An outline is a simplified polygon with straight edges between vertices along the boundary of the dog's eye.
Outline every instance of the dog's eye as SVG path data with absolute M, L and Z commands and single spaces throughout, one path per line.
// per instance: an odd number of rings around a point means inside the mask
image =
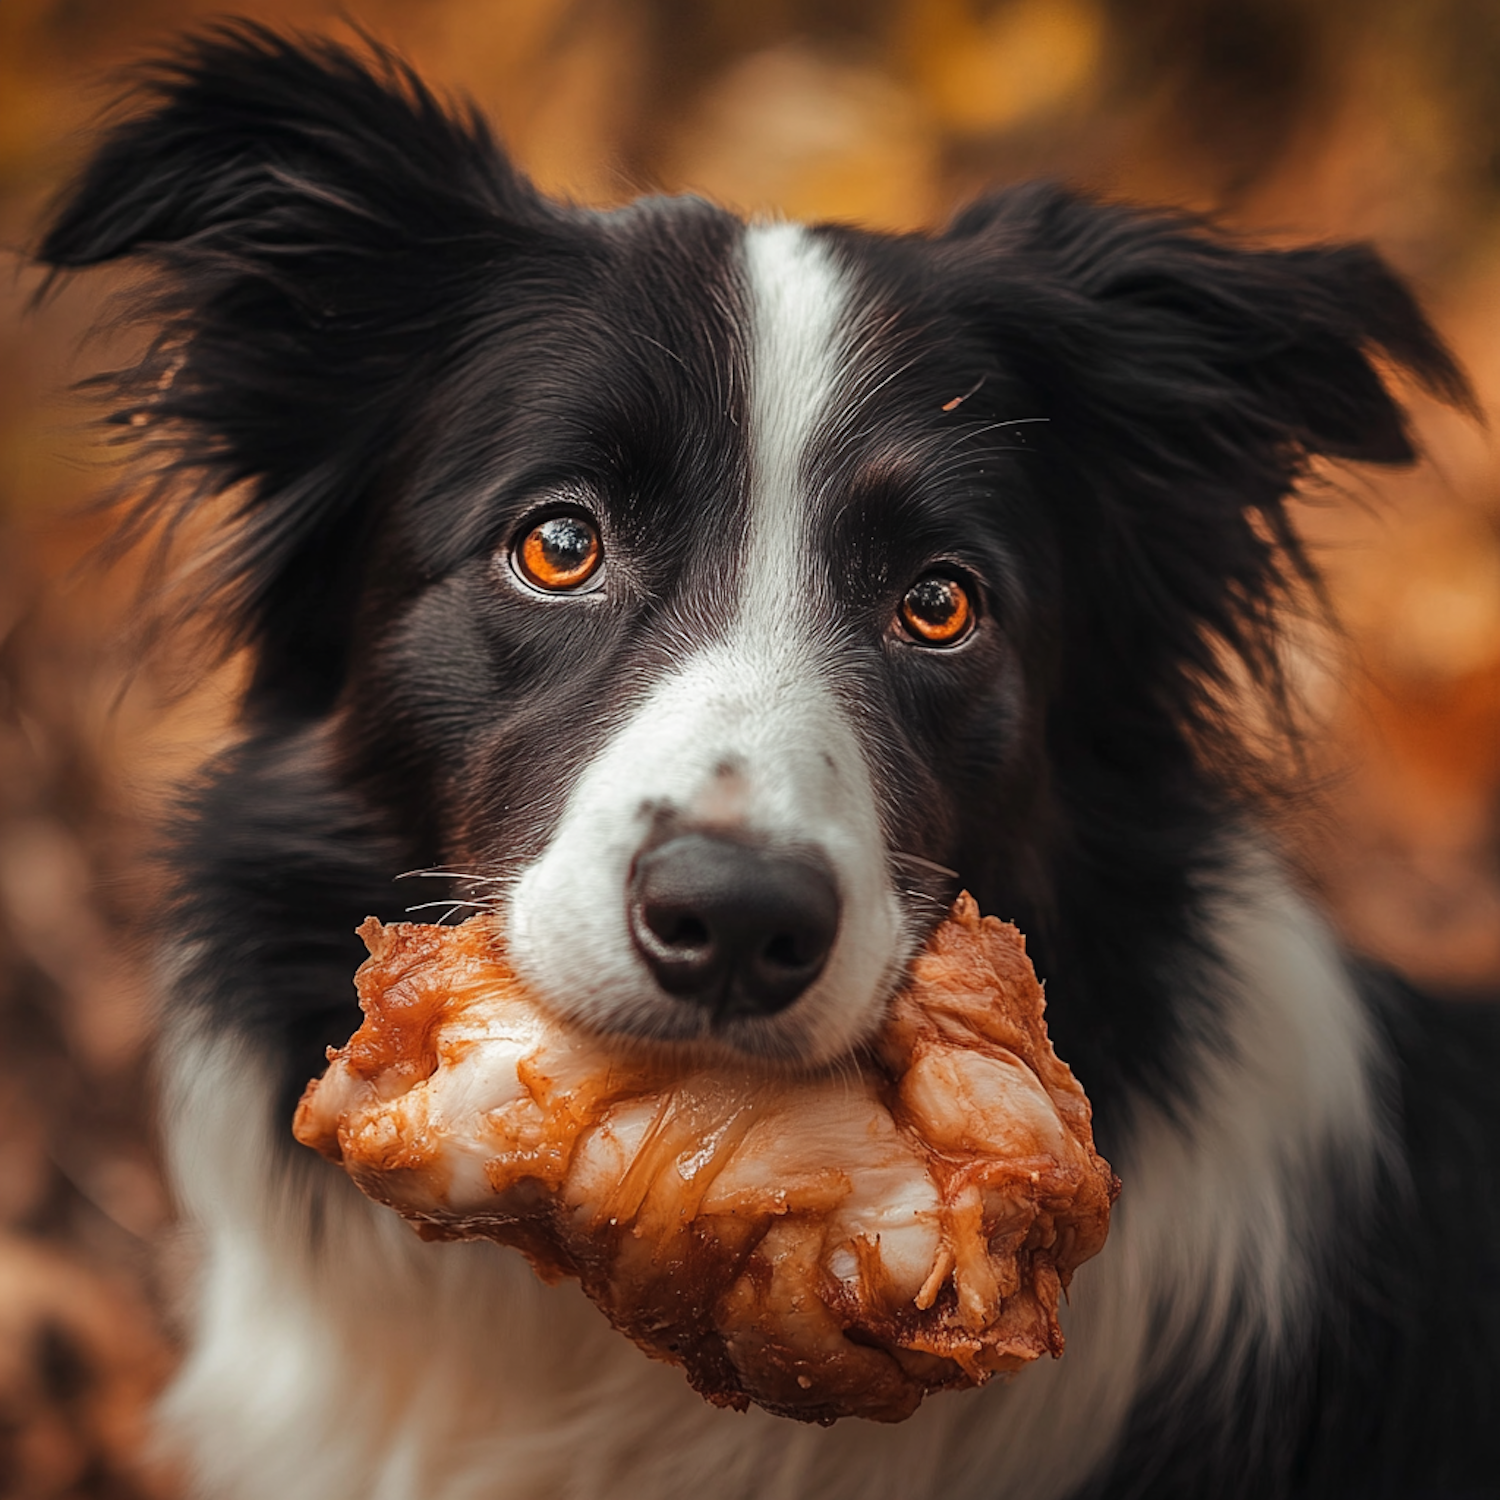
M 595 525 L 581 515 L 565 514 L 542 521 L 525 534 L 515 552 L 516 566 L 524 578 L 535 587 L 552 592 L 576 589 L 596 573 L 603 557 L 602 543 Z
M 899 613 L 900 623 L 908 635 L 922 644 L 943 646 L 955 644 L 966 636 L 972 628 L 974 611 L 968 592 L 959 582 L 948 576 L 933 574 L 919 579 L 908 591 L 902 600 Z

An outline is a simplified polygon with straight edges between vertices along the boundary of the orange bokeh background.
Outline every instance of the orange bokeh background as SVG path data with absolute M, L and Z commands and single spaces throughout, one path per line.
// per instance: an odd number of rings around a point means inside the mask
M 350 37 L 349 17 L 410 57 L 439 88 L 475 98 L 523 166 L 546 190 L 606 206 L 646 190 L 695 191 L 746 210 L 910 228 L 934 225 L 986 184 L 1056 174 L 1116 195 L 1207 210 L 1259 240 L 1370 239 L 1411 279 L 1472 375 L 1484 409 L 1500 414 L 1500 7 L 1483 0 L 841 0 L 360 0 L 342 5 L 245 0 L 241 14 Z M 107 523 L 86 504 L 110 485 L 108 458 L 68 385 L 108 361 L 109 340 L 84 341 L 106 306 L 106 277 L 66 287 L 37 310 L 24 250 L 46 201 L 86 152 L 91 124 L 117 91 L 119 69 L 219 9 L 187 0 L 4 0 L 0 7 L 0 245 L 12 250 L 0 292 L 0 1494 L 51 1496 L 172 1494 L 170 1477 L 137 1472 L 143 1400 L 171 1361 L 171 1305 L 184 1256 L 159 1177 L 148 1119 L 149 965 L 137 939 L 159 889 L 145 850 L 162 800 L 226 734 L 236 667 L 200 672 L 178 652 L 137 660 L 134 568 L 88 565 Z M 1412 398 L 1428 463 L 1409 474 L 1328 473 L 1301 507 L 1346 631 L 1300 633 L 1295 660 L 1316 724 L 1309 756 L 1318 790 L 1286 820 L 1290 845 L 1350 942 L 1455 995 L 1500 996 L 1500 466 L 1486 429 Z

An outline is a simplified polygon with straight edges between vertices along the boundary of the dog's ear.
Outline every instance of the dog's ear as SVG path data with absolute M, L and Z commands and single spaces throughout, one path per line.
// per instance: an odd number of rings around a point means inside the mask
M 238 23 L 206 31 L 145 73 L 146 109 L 116 125 L 54 208 L 37 257 L 60 272 L 133 257 L 149 269 L 141 312 L 159 332 L 139 365 L 107 377 L 116 422 L 127 439 L 144 441 L 156 460 L 155 481 L 133 515 L 137 528 L 232 490 L 232 515 L 216 554 L 210 597 L 231 639 L 260 648 L 259 685 L 266 708 L 305 711 L 326 702 L 340 678 L 361 525 L 438 362 L 448 355 L 478 286 L 488 285 L 520 244 L 534 242 L 558 216 L 513 172 L 478 118 L 444 108 L 403 64 L 374 46 L 365 57 L 325 40 L 290 40 L 254 24 Z
M 938 245 L 964 295 L 966 316 L 987 329 L 999 356 L 1022 373 L 1048 425 L 1034 430 L 1070 564 L 1090 570 L 1078 588 L 1072 630 L 1093 699 L 1139 685 L 1178 720 L 1213 721 L 1215 690 L 1226 682 L 1225 646 L 1262 682 L 1277 685 L 1277 612 L 1290 586 L 1314 578 L 1288 517 L 1286 501 L 1316 455 L 1376 463 L 1406 463 L 1415 457 L 1403 413 L 1387 386 L 1386 373 L 1403 371 L 1440 398 L 1478 415 L 1464 376 L 1400 279 L 1366 246 L 1333 246 L 1280 251 L 1239 247 L 1196 220 L 1146 215 L 1043 183 L 999 195 L 961 214 Z

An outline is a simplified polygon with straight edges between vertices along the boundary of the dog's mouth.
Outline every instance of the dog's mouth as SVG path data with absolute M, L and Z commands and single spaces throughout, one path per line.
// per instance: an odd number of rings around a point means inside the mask
M 953 872 L 928 861 L 902 855 L 900 877 L 888 883 L 903 896 L 873 942 L 848 939 L 861 925 L 830 858 L 811 842 L 768 841 L 732 827 L 685 826 L 675 821 L 659 828 L 628 863 L 613 914 L 590 904 L 570 912 L 558 900 L 529 910 L 516 897 L 528 874 L 493 865 L 409 872 L 450 881 L 451 896 L 411 903 L 412 920 L 452 923 L 480 910 L 490 914 L 511 945 L 512 961 L 534 995 L 559 1019 L 606 1042 L 613 1036 L 627 1052 L 645 1046 L 710 1063 L 741 1061 L 797 1073 L 847 1061 L 879 1030 L 892 1000 L 908 981 L 911 962 L 948 910 L 943 891 Z
M 592 997 L 575 993 L 559 998 L 538 991 L 539 1003 L 575 1028 L 630 1056 L 653 1055 L 674 1058 L 678 1066 L 748 1064 L 772 1073 L 805 1074 L 843 1065 L 860 1054 L 884 1022 L 890 1003 L 909 980 L 909 955 L 905 954 L 883 974 L 873 992 L 852 1002 L 869 1019 L 856 1030 L 840 1027 L 837 1041 L 829 1043 L 825 1008 L 835 1008 L 837 1000 L 816 1006 L 799 1000 L 769 1012 L 760 998 L 742 1000 L 729 981 L 723 999 L 698 994 L 687 1000 L 664 992 L 626 1007 L 594 1002 Z
M 537 999 L 561 1020 L 602 1040 L 615 1037 L 626 1050 L 655 1046 L 708 1063 L 746 1061 L 796 1073 L 848 1061 L 874 1035 L 909 977 L 910 964 L 948 909 L 943 890 L 953 873 L 931 862 L 901 855 L 901 874 L 887 883 L 901 897 L 872 924 L 868 892 L 849 901 L 833 861 L 812 842 L 768 841 L 735 828 L 671 823 L 649 838 L 628 863 L 619 898 L 606 904 L 518 901 L 529 872 L 501 871 L 500 865 L 410 872 L 450 880 L 451 898 L 411 903 L 411 919 L 452 923 L 478 911 L 488 912 L 507 937 L 515 967 Z M 873 926 L 876 941 L 861 936 Z

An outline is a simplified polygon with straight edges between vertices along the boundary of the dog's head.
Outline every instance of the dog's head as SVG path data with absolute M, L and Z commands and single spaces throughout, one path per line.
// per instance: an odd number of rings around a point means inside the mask
M 608 214 L 545 201 L 508 164 L 479 121 L 443 109 L 400 65 L 244 28 L 212 32 L 155 75 L 151 108 L 118 127 L 56 212 L 41 258 L 66 269 L 137 255 L 150 264 L 155 344 L 120 381 L 120 415 L 169 470 L 148 504 L 160 509 L 231 491 L 235 500 L 216 574 L 217 602 L 257 662 L 245 712 L 265 735 L 323 726 L 344 780 L 396 830 L 406 861 L 462 869 L 505 906 L 517 964 L 554 1006 L 593 1025 L 811 1062 L 838 1056 L 871 1031 L 911 952 L 959 884 L 1046 936 L 1088 908 L 1092 962 L 1108 968 L 1172 899 L 1201 821 L 1224 807 L 1210 768 L 1226 682 L 1273 673 L 1272 614 L 1302 562 L 1282 506 L 1313 453 L 1392 463 L 1411 457 L 1401 418 L 1371 360 L 1379 352 L 1459 399 L 1462 380 L 1400 285 L 1366 249 L 1246 250 L 1176 218 L 1148 217 L 1042 185 L 982 201 L 934 237 L 743 222 L 696 199 L 646 199 Z

